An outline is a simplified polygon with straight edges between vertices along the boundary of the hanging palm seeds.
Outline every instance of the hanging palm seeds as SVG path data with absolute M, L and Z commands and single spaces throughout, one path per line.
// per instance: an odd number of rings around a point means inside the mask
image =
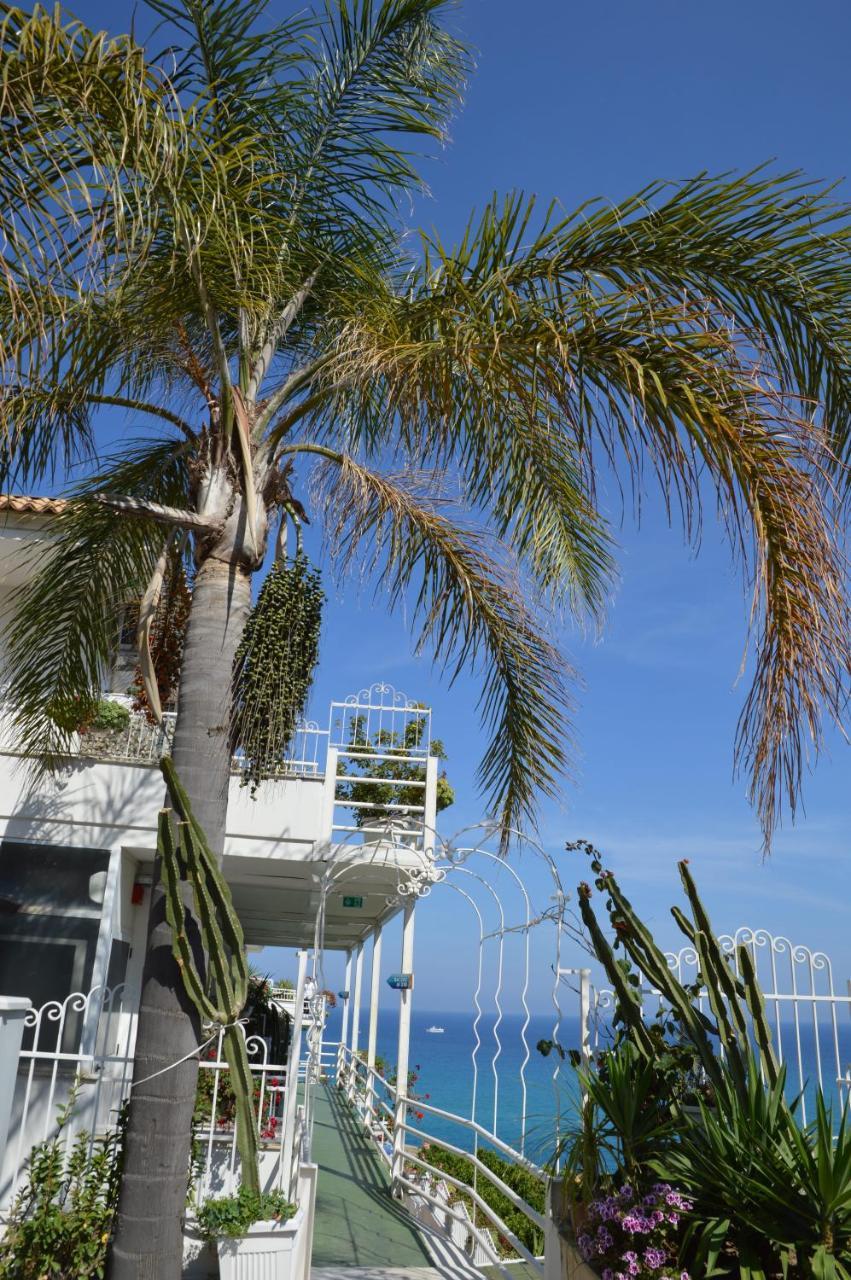
M 249 785 L 253 796 L 262 781 L 283 774 L 285 758 L 299 719 L 304 713 L 317 661 L 324 595 L 319 575 L 299 549 L 294 559 L 277 558 L 265 580 L 248 621 L 234 666 L 233 744 L 236 757 L 240 761 L 243 785 Z

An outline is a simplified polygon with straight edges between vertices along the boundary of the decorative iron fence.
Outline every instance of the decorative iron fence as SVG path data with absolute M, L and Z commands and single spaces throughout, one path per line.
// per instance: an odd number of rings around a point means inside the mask
M 845 992 L 836 989 L 831 959 L 825 954 L 764 930 L 741 927 L 733 934 L 719 935 L 718 941 L 738 971 L 737 949 L 741 944 L 748 948 L 762 989 L 771 1024 L 776 1055 L 786 1065 L 788 1086 L 793 1095 L 800 1096 L 801 1118 L 805 1122 L 812 1117 L 812 1095 L 817 1086 L 823 1090 L 826 1100 L 843 1104 L 851 1095 L 851 981 L 847 982 Z M 615 998 L 611 989 L 591 987 L 585 996 L 586 1044 L 599 1049 L 614 1011 Z M 676 952 L 666 953 L 667 965 L 684 984 L 694 984 L 699 972 L 698 955 L 689 945 Z M 648 983 L 643 986 L 645 1016 L 653 1017 L 662 1002 L 661 994 Z M 707 996 L 701 993 L 697 1001 L 702 1011 L 708 1012 Z
M 117 1124 L 122 1105 L 131 1094 L 136 1013 L 126 1007 L 123 986 L 71 993 L 63 1002 L 53 1001 L 31 1010 L 26 1017 L 6 1149 L 0 1153 L 0 1217 L 7 1213 L 24 1178 L 33 1146 L 57 1138 L 67 1151 L 83 1132 L 88 1135 L 90 1155 L 96 1139 Z M 190 1186 L 192 1203 L 196 1208 L 209 1196 L 232 1193 L 239 1178 L 233 1099 L 222 1049 L 223 1031 L 200 1055 Z M 261 1178 L 264 1188 L 295 1186 L 297 1166 L 304 1153 L 302 1141 L 303 1115 L 293 1106 L 292 1135 L 287 1135 L 285 1122 L 287 1079 L 296 1046 L 291 1045 L 289 1063 L 270 1062 L 268 1040 L 252 1035 L 247 1040 L 259 1129 Z M 71 1121 L 59 1132 L 57 1116 L 74 1096 Z
M 140 764 L 154 764 L 165 754 L 169 753 L 173 742 L 176 717 L 176 712 L 164 712 L 162 725 L 153 724 L 144 713 L 131 711 L 127 729 L 118 731 L 88 731 L 76 737 L 72 754 L 91 759 Z M 281 758 L 273 776 L 283 778 L 305 777 L 320 778 L 324 776 L 329 730 L 321 729 L 315 721 L 304 721 L 297 726 L 286 753 Z M 239 774 L 242 770 L 241 756 L 237 752 L 232 763 L 232 771 Z

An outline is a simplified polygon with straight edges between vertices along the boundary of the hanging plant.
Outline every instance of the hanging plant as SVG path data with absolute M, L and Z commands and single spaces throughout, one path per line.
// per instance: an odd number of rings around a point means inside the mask
M 304 713 L 317 662 L 324 595 L 319 575 L 299 549 L 294 559 L 277 558 L 264 582 L 245 629 L 234 665 L 233 746 L 241 765 L 243 785 L 249 785 L 253 796 L 262 781 L 279 775 L 299 719 Z

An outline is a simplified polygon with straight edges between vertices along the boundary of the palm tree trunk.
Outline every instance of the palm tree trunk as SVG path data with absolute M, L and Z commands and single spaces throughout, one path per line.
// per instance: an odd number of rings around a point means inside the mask
M 110 1255 L 110 1280 L 179 1280 L 182 1263 L 184 1219 L 191 1148 L 191 1126 L 199 1062 L 193 1055 L 203 1038 L 197 1012 L 187 997 L 172 952 L 157 866 L 155 873 L 135 1052 L 134 1077 L 115 1236 Z M 204 561 L 197 574 L 183 660 L 173 757 L 195 812 L 217 857 L 223 854 L 230 770 L 229 714 L 232 665 L 250 607 L 251 573 L 242 566 L 212 557 Z M 189 936 L 202 959 L 199 934 L 188 902 Z

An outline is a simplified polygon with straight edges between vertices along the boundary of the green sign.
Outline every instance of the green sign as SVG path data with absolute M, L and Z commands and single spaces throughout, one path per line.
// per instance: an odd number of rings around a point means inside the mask
M 345 908 L 358 909 L 363 907 L 363 896 L 343 896 L 343 907 Z

